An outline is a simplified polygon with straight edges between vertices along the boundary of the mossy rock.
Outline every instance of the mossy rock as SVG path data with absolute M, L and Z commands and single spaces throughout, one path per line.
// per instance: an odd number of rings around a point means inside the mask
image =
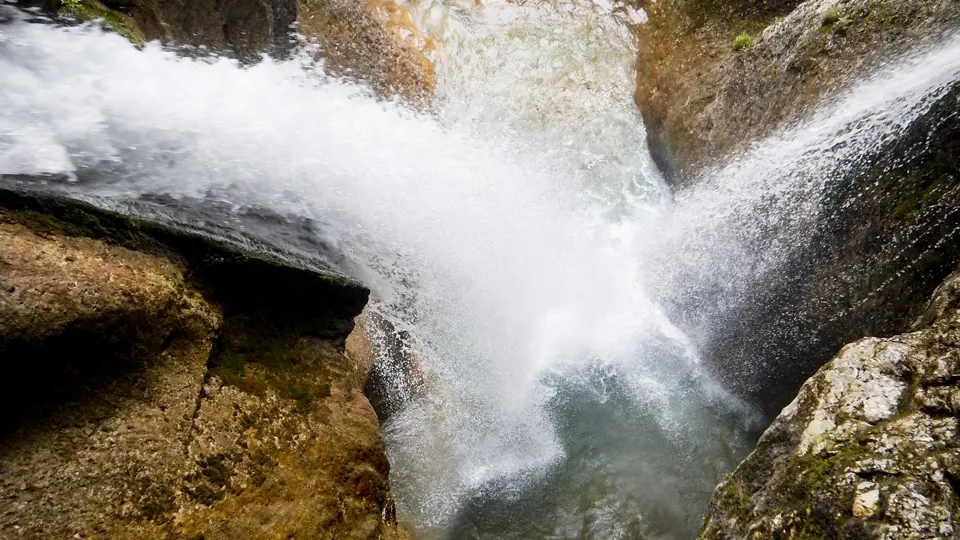
M 81 22 L 92 21 L 100 21 L 102 28 L 119 34 L 138 46 L 142 46 L 146 40 L 144 34 L 135 20 L 129 16 L 109 8 L 97 0 L 59 0 L 57 11 L 58 16 L 71 18 Z

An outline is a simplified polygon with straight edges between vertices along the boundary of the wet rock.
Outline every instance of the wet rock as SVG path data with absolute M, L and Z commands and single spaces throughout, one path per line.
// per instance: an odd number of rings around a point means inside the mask
M 782 126 L 804 118 L 810 107 L 854 84 L 878 66 L 921 43 L 933 43 L 960 26 L 960 12 L 955 3 L 936 0 L 799 0 L 712 2 L 685 0 L 640 2 L 648 14 L 648 22 L 637 29 L 641 41 L 638 51 L 636 101 L 646 122 L 651 152 L 665 171 L 679 186 L 693 180 L 700 167 L 715 164 Z M 753 38 L 750 48 L 737 52 L 733 46 L 735 38 L 744 31 Z
M 371 310 L 367 309 L 357 318 L 354 330 L 348 337 L 346 343 L 346 355 L 359 365 L 364 366 L 369 374 L 365 382 L 364 391 L 381 422 L 385 422 L 388 418 L 397 412 L 423 391 L 424 377 L 413 349 L 409 333 L 398 329 L 389 321 Z
M 433 86 L 433 65 L 424 54 L 433 44 L 413 26 L 405 8 L 391 0 L 230 0 L 126 0 L 101 3 L 97 0 L 79 0 L 57 3 L 57 15 L 83 21 L 101 20 L 104 28 L 120 33 L 136 44 L 156 40 L 180 48 L 184 54 L 211 53 L 229 54 L 247 62 L 259 61 L 263 54 L 279 57 L 287 56 L 299 43 L 294 31 L 308 41 L 318 45 L 328 73 L 366 82 L 382 97 L 400 96 L 418 105 L 425 102 Z
M 367 298 L 367 290 L 327 270 L 218 242 L 202 235 L 128 218 L 61 198 L 0 191 L 0 363 L 6 370 L 0 402 L 4 410 L 0 437 L 0 538 L 399 538 L 388 480 L 389 469 L 375 414 L 362 393 L 368 369 L 344 356 L 344 341 Z
M 957 84 L 893 140 L 840 166 L 824 187 L 815 226 L 798 238 L 782 238 L 775 229 L 767 232 L 773 240 L 801 245 L 778 263 L 778 271 L 758 276 L 729 309 L 720 296 L 705 290 L 693 305 L 670 306 L 671 316 L 693 335 L 710 335 L 699 344 L 714 374 L 734 392 L 773 415 L 789 401 L 797 388 L 843 344 L 865 335 L 892 335 L 905 331 L 936 286 L 954 269 L 960 240 L 960 217 L 953 211 L 960 200 L 960 176 L 953 162 L 960 130 Z M 955 2 L 874 0 L 742 1 L 724 3 L 671 0 L 643 3 L 650 20 L 637 29 L 640 39 L 636 101 L 646 121 L 651 152 L 679 190 L 696 190 L 699 173 L 740 154 L 753 143 L 807 117 L 814 107 L 847 89 L 899 55 L 935 44 L 960 28 L 960 10 Z M 751 46 L 735 52 L 734 39 L 744 32 L 752 38 Z M 709 321 L 709 329 L 700 328 L 701 321 Z
M 700 538 L 955 538 L 960 530 L 960 483 L 956 480 L 960 463 L 960 441 L 957 437 L 960 413 L 954 405 L 960 379 L 960 308 L 960 271 L 944 282 L 911 332 L 887 339 L 866 338 L 847 346 L 804 384 L 795 400 L 786 407 L 761 438 L 756 450 L 715 490 Z
M 939 99 L 902 134 L 869 155 L 863 155 L 849 171 L 832 179 L 822 196 L 816 229 L 808 232 L 805 246 L 779 262 L 782 270 L 760 278 L 745 293 L 736 311 L 714 317 L 716 333 L 702 348 L 719 378 L 741 395 L 765 409 L 772 416 L 790 400 L 797 388 L 844 344 L 865 335 L 892 335 L 905 331 L 923 307 L 932 292 L 955 267 L 960 246 L 960 216 L 954 210 L 960 202 L 960 175 L 953 159 L 960 147 L 960 84 L 954 83 L 952 89 Z

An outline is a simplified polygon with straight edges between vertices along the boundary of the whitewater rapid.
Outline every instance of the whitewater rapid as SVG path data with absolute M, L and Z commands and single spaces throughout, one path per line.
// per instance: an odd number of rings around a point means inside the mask
M 896 87 L 869 81 L 789 133 L 773 137 L 672 200 L 646 152 L 643 127 L 631 104 L 633 41 L 609 13 L 590 6 L 560 10 L 509 5 L 477 12 L 460 4 L 436 17 L 435 4 L 412 9 L 425 22 L 441 19 L 436 106 L 429 112 L 413 110 L 398 101 L 376 99 L 364 86 L 330 76 L 307 54 L 245 66 L 224 58 L 183 59 L 153 43 L 140 50 L 91 26 L 65 28 L 21 22 L 0 25 L 0 174 L 35 176 L 74 196 L 122 209 L 124 201 L 168 199 L 199 208 L 195 225 L 242 228 L 324 261 L 370 286 L 375 300 L 368 308 L 404 332 L 425 376 L 425 392 L 384 424 L 401 519 L 423 536 L 510 538 L 528 535 L 627 537 L 637 531 L 663 538 L 689 537 L 717 480 L 745 454 L 755 419 L 751 409 L 717 386 L 699 361 L 696 345 L 710 333 L 711 319 L 735 308 L 740 294 L 802 241 L 835 163 L 893 136 L 923 111 L 923 103 L 960 75 L 956 41 L 896 68 Z M 252 227 L 242 216 L 260 209 L 311 225 L 300 238 Z M 662 307 L 685 310 L 683 332 Z

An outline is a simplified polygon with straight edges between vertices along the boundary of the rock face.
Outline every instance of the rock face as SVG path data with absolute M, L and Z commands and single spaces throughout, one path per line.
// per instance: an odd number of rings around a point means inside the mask
M 700 538 L 707 539 L 764 538 L 956 538 L 960 533 L 960 344 L 960 272 L 956 272 L 936 292 L 923 315 L 911 332 L 888 339 L 866 338 L 849 345 L 805 383 L 796 399 L 786 408 L 762 436 L 756 449 L 715 491 Z
M 782 263 L 785 270 L 765 277 L 753 286 L 731 318 L 716 318 L 722 330 L 704 349 L 720 378 L 750 400 L 763 405 L 772 416 L 787 403 L 796 388 L 844 344 L 865 335 L 892 335 L 905 331 L 920 312 L 932 292 L 956 266 L 960 245 L 960 217 L 955 210 L 960 204 L 960 171 L 954 159 L 960 147 L 960 82 L 898 138 L 882 147 L 873 155 L 865 156 L 824 195 L 816 230 L 810 232 L 807 246 Z
M 2 191 L 0 201 L 0 362 L 5 368 L 0 451 L 0 538 L 331 538 L 402 538 L 396 527 L 385 452 L 374 413 L 362 392 L 368 368 L 344 357 L 344 341 L 367 298 L 367 290 L 337 275 L 265 254 L 255 255 L 199 236 L 128 219 L 81 204 Z
M 731 2 L 683 0 L 641 2 L 650 19 L 640 30 L 636 101 L 647 124 L 651 152 L 667 174 L 680 184 L 690 181 L 701 166 L 723 158 L 789 122 L 804 118 L 810 107 L 852 85 L 877 66 L 925 41 L 935 41 L 947 31 L 960 28 L 960 10 L 952 0 L 795 0 L 739 0 Z M 750 45 L 735 51 L 735 37 L 745 32 L 750 37 Z
M 382 97 L 399 95 L 414 103 L 422 103 L 430 92 L 433 82 L 433 65 L 424 55 L 430 41 L 415 33 L 404 8 L 390 0 L 364 2 L 360 0 L 107 0 L 77 0 L 73 2 L 60 2 L 59 14 L 83 20 L 102 19 L 106 28 L 117 31 L 137 43 L 154 40 L 181 47 L 203 47 L 209 51 L 232 54 L 245 61 L 257 61 L 262 54 L 282 56 L 292 50 L 297 42 L 293 34 L 294 30 L 308 40 L 318 44 L 328 73 L 366 81 Z
M 835 175 L 823 195 L 816 226 L 776 272 L 759 277 L 731 311 L 705 294 L 701 305 L 678 307 L 678 314 L 694 309 L 712 324 L 709 342 L 699 344 L 717 376 L 730 388 L 774 416 L 798 387 L 843 344 L 864 335 L 892 335 L 906 330 L 936 286 L 956 267 L 960 218 L 954 210 L 960 199 L 960 172 L 954 162 L 960 125 L 960 86 L 956 86 L 898 137 Z M 791 122 L 805 118 L 813 106 L 856 83 L 882 63 L 960 29 L 960 5 L 948 0 L 843 0 L 702 2 L 667 0 L 644 4 L 650 21 L 641 27 L 636 101 L 646 121 L 652 153 L 678 190 L 695 189 L 699 171 L 717 164 Z M 749 35 L 746 46 L 735 48 L 736 36 Z

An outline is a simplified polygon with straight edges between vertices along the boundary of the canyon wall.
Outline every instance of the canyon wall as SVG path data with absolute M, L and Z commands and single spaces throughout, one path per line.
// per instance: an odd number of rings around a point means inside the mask
M 156 40 L 179 49 L 182 54 L 226 54 L 248 62 L 259 60 L 264 53 L 282 58 L 301 43 L 318 45 L 318 58 L 322 56 L 327 73 L 362 81 L 383 97 L 400 96 L 413 103 L 426 103 L 433 84 L 433 66 L 423 53 L 432 46 L 429 39 L 415 31 L 404 8 L 392 0 L 224 0 L 80 0 L 65 2 L 57 0 L 53 5 L 60 20 L 101 20 L 106 29 L 115 30 L 137 44 Z
M 956 538 L 960 531 L 960 453 L 957 437 L 960 415 L 960 272 L 951 275 L 939 288 L 909 332 L 886 339 L 865 338 L 847 346 L 803 385 L 797 397 L 786 407 L 761 438 L 756 449 L 715 491 L 700 539 L 769 538 L 876 538 L 895 539 Z
M 956 266 L 960 217 L 955 210 L 960 196 L 960 171 L 954 159 L 960 127 L 959 88 L 953 88 L 900 134 L 848 163 L 838 164 L 820 197 L 816 226 L 773 274 L 761 275 L 731 310 L 728 301 L 704 295 L 695 307 L 712 326 L 709 337 L 699 345 L 717 377 L 742 396 L 764 409 L 772 417 L 788 402 L 799 385 L 844 344 L 865 335 L 891 335 L 904 331 L 936 286 Z M 960 31 L 960 5 L 950 0 L 826 0 L 716 3 L 667 0 L 644 5 L 650 20 L 638 29 L 640 40 L 636 101 L 646 123 L 651 151 L 677 192 L 695 191 L 703 177 L 772 134 L 788 134 L 795 123 L 808 118 L 816 106 L 833 99 L 881 68 L 896 64 L 904 54 L 935 46 Z M 674 306 L 678 321 L 692 307 Z

